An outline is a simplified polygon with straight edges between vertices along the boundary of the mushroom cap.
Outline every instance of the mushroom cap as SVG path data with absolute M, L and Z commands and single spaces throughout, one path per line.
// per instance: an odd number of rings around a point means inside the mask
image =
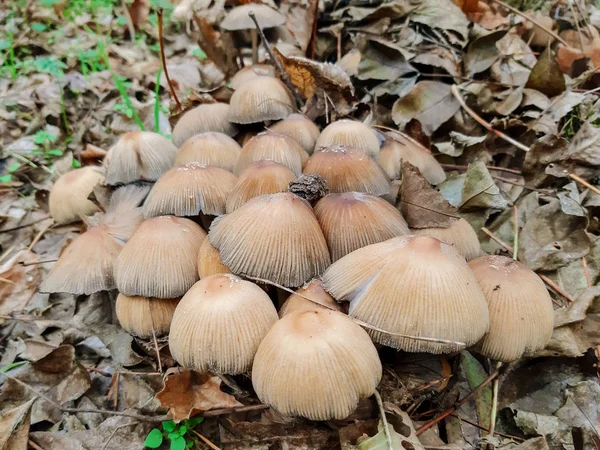
M 325 127 L 317 140 L 315 149 L 332 145 L 345 145 L 353 147 L 364 152 L 370 156 L 376 157 L 380 150 L 379 140 L 374 130 L 360 121 L 344 119 L 332 123 Z
M 435 228 L 417 229 L 411 230 L 412 234 L 428 236 L 434 237 L 454 247 L 456 251 L 469 261 L 480 256 L 482 252 L 478 238 L 476 233 L 470 224 L 463 218 L 455 221 L 450 227 L 444 228 Z
M 298 288 L 295 294 L 291 294 L 286 300 L 279 310 L 279 316 L 281 317 L 297 311 L 318 310 L 320 309 L 342 311 L 342 307 L 323 289 L 322 281 L 318 279 L 313 279 L 302 287 Z M 310 300 L 304 297 L 310 298 Z
M 256 25 L 249 15 L 250 11 L 254 13 L 259 25 L 263 29 L 280 26 L 284 24 L 286 19 L 282 14 L 266 5 L 254 3 L 250 3 L 244 5 L 238 6 L 229 11 L 229 12 L 222 21 L 220 25 L 221 28 L 230 31 L 255 29 Z
M 252 198 L 266 194 L 270 194 L 287 191 L 290 182 L 295 181 L 297 177 L 289 168 L 274 161 L 270 160 L 261 160 L 248 165 L 245 170 L 241 173 L 235 186 L 227 198 L 226 209 L 227 213 L 231 213 Z
M 406 140 L 400 141 L 390 138 L 383 145 L 377 157 L 377 161 L 391 179 L 399 179 L 401 176 L 401 171 L 402 161 L 406 161 L 418 168 L 421 173 L 431 184 L 436 185 L 440 183 L 446 179 L 446 174 L 438 162 L 429 151 L 413 140 Z
M 229 136 L 234 136 L 237 132 L 237 128 L 228 120 L 229 112 L 229 105 L 224 103 L 212 103 L 208 104 L 202 104 L 192 109 L 185 112 L 179 119 L 173 130 L 172 137 L 173 142 L 177 147 L 181 146 L 191 137 L 201 133 L 212 131 L 222 133 Z
M 228 135 L 217 132 L 205 132 L 193 136 L 186 140 L 179 149 L 175 161 L 175 165 L 180 166 L 190 162 L 197 162 L 203 164 L 216 166 L 232 172 L 241 150 L 240 145 Z
M 88 224 L 93 226 L 102 225 L 106 225 L 111 235 L 116 239 L 125 242 L 131 237 L 137 228 L 143 221 L 142 209 L 140 205 L 146 197 L 150 189 L 149 185 L 137 185 L 133 184 L 120 187 L 113 192 L 109 199 L 105 214 L 98 214 L 87 219 Z
M 402 236 L 356 250 L 334 263 L 322 276 L 325 288 L 337 301 L 349 301 L 349 315 L 376 327 L 389 332 L 412 336 L 449 340 L 454 342 L 447 343 L 424 341 L 396 336 L 377 331 L 368 330 L 374 341 L 394 348 L 411 352 L 445 353 L 459 350 L 463 347 L 457 343 L 463 343 L 467 346 L 475 344 L 488 330 L 488 313 L 486 301 L 463 257 L 450 246 L 434 238 L 426 236 Z
M 234 172 L 238 177 L 251 163 L 262 160 L 271 160 L 290 168 L 296 176 L 300 176 L 302 172 L 302 167 L 308 159 L 308 155 L 304 149 L 293 139 L 283 134 L 268 131 L 260 133 L 253 137 L 243 146 L 239 157 L 235 166 Z
M 198 273 L 200 280 L 211 275 L 222 273 L 230 273 L 230 270 L 225 266 L 222 263 L 219 252 L 210 242 L 210 241 L 207 235 L 201 243 L 198 255 Z
M 225 204 L 228 195 L 237 182 L 237 178 L 227 170 L 214 166 L 209 166 L 196 162 L 192 162 L 179 167 L 172 168 L 163 175 L 154 185 L 144 204 L 144 217 L 153 217 L 163 215 L 188 216 L 196 216 L 201 212 L 206 215 L 219 215 L 225 213 Z
M 105 184 L 110 185 L 125 184 L 140 180 L 149 181 L 155 181 L 165 172 L 173 166 L 177 149 L 172 142 L 159 134 L 145 131 L 138 131 L 125 133 L 109 151 L 105 159 L 106 171 Z
M 387 240 L 397 236 L 410 234 L 410 230 L 399 211 L 383 199 L 367 194 L 356 192 L 347 192 L 340 194 L 330 194 L 324 197 L 315 205 L 314 210 L 330 250 L 332 261 L 336 261 L 356 249 Z
M 96 185 L 104 181 L 104 176 L 103 172 L 100 168 L 93 166 L 88 166 L 73 170 L 62 175 L 57 179 L 50 191 L 49 198 L 49 207 L 50 213 L 55 223 L 59 224 L 68 223 L 79 220 L 81 217 L 91 215 L 99 211 L 99 208 L 92 202 L 88 198 Z
M 251 66 L 247 66 L 241 69 L 230 79 L 231 87 L 235 90 L 239 89 L 242 85 L 248 81 L 260 76 L 275 77 L 275 70 L 274 66 L 263 64 L 254 64 Z
M 180 299 L 156 299 L 138 296 L 127 296 L 119 294 L 116 301 L 116 314 L 122 328 L 129 334 L 143 338 L 152 338 L 153 334 L 153 329 L 156 336 L 161 336 L 168 333 L 175 309 Z
M 388 193 L 390 189 L 390 182 L 386 175 L 376 162 L 361 150 L 345 145 L 331 145 L 320 148 L 310 157 L 303 170 L 304 174 L 317 174 L 326 180 L 331 193 L 355 192 L 364 192 L 378 196 Z
M 258 346 L 268 331 L 278 318 L 275 308 L 267 294 L 255 284 L 231 274 L 217 274 L 201 279 L 187 292 L 177 307 L 173 318 L 169 340 L 169 345 L 172 355 L 182 366 L 201 372 L 209 371 L 234 375 L 245 372 L 250 369 Z
M 490 323 L 488 332 L 478 345 L 479 353 L 494 360 L 508 362 L 532 355 L 546 347 L 552 336 L 554 327 L 554 313 L 551 299 L 542 279 L 525 265 L 508 257 L 489 255 L 472 260 L 469 264 L 488 303 Z
M 206 234 L 197 224 L 188 219 L 170 216 L 160 216 L 146 220 L 141 224 L 118 256 L 115 268 L 115 275 L 119 292 L 129 296 L 142 296 L 160 298 L 173 298 L 180 297 L 198 280 L 197 259 L 200 245 Z
M 252 383 L 259 399 L 285 415 L 305 417 L 312 420 L 344 419 L 356 409 L 360 399 L 368 397 L 373 394 L 382 376 L 382 368 L 378 354 L 367 333 L 358 325 L 342 313 L 322 309 L 294 312 L 283 317 L 271 328 L 258 348 L 252 369 Z
M 304 200 L 287 192 L 259 196 L 252 199 L 231 213 L 214 220 L 210 228 L 209 237 L 211 242 L 219 251 L 223 264 L 234 273 L 265 279 L 286 286 L 300 286 L 306 281 L 320 275 L 330 265 L 330 258 L 325 239 L 310 205 Z
M 241 124 L 259 123 L 268 120 L 278 120 L 287 117 L 294 109 L 292 99 L 286 87 L 280 80 L 270 77 L 259 76 L 246 82 L 235 91 L 230 100 L 228 120 L 234 123 Z
M 285 119 L 274 124 L 270 128 L 270 130 L 279 133 L 284 134 L 294 139 L 303 147 L 306 152 L 310 155 L 314 152 L 315 146 L 320 134 L 320 131 L 317 125 L 305 116 L 301 114 L 294 113 L 290 115 Z

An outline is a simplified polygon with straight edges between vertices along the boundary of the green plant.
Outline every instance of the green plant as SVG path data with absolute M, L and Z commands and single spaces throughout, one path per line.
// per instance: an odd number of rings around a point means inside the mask
M 203 421 L 203 417 L 195 417 L 186 420 L 179 424 L 176 424 L 173 420 L 162 422 L 162 431 L 157 428 L 152 429 L 146 438 L 144 444 L 146 447 L 154 449 L 160 447 L 165 439 L 169 441 L 171 450 L 183 450 L 191 448 L 194 444 L 194 441 L 188 436 L 188 432 Z
M 37 150 L 33 150 L 31 154 L 42 155 L 47 161 L 53 157 L 62 156 L 63 152 L 61 149 L 57 148 L 52 145 L 58 140 L 58 136 L 50 133 L 45 130 L 40 130 L 35 133 L 33 141 L 36 144 L 42 147 Z
M 22 166 L 22 164 L 17 162 L 9 166 L 7 170 L 7 173 L 1 176 L 0 177 L 0 183 L 8 183 L 12 181 L 12 174 Z

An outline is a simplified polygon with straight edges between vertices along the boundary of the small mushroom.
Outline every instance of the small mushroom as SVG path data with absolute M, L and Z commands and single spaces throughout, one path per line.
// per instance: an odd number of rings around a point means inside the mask
M 295 113 L 290 115 L 285 119 L 274 124 L 270 128 L 270 130 L 279 133 L 284 134 L 294 139 L 303 147 L 306 152 L 310 155 L 314 152 L 315 146 L 320 134 L 320 131 L 316 124 L 302 114 Z
M 413 234 L 417 235 L 432 236 L 453 246 L 457 252 L 463 256 L 468 261 L 469 261 L 482 255 L 480 244 L 476 233 L 470 224 L 466 220 L 461 218 L 453 223 L 447 228 L 435 228 L 417 229 L 411 230 Z
M 314 279 L 303 286 L 297 289 L 295 294 L 291 294 L 284 302 L 279 311 L 279 316 L 283 317 L 288 314 L 298 311 L 317 310 L 321 309 L 341 311 L 342 307 L 323 288 L 322 281 L 318 279 Z
M 508 362 L 532 355 L 545 348 L 552 336 L 554 327 L 554 313 L 551 299 L 542 279 L 525 265 L 508 257 L 490 255 L 480 257 L 470 262 L 469 266 L 473 272 L 488 303 L 490 318 L 489 330 L 477 346 L 479 353 L 494 360 Z
M 266 194 L 270 194 L 287 191 L 289 184 L 297 178 L 293 172 L 287 167 L 270 160 L 260 160 L 251 164 L 241 173 L 235 186 L 228 196 L 226 204 L 226 212 L 230 213 L 234 211 L 252 198 Z
M 184 367 L 201 372 L 211 371 L 222 374 L 239 374 L 249 370 L 258 346 L 268 331 L 278 318 L 276 310 L 267 294 L 258 286 L 231 274 L 217 274 L 201 279 L 184 296 L 175 310 L 169 337 L 169 347 L 174 358 Z
M 219 252 L 210 242 L 208 236 L 204 238 L 204 239 L 200 247 L 198 255 L 198 273 L 200 280 L 211 275 L 222 273 L 230 273 L 230 270 L 225 266 L 222 263 Z
M 357 324 L 342 313 L 321 309 L 293 312 L 280 319 L 269 331 L 259 346 L 252 368 L 252 383 L 259 399 L 287 416 L 300 416 L 313 420 L 344 419 L 355 410 L 360 399 L 371 396 L 382 378 L 382 368 L 377 351 L 366 332 Z
M 175 309 L 180 299 L 158 299 L 136 296 L 127 296 L 119 294 L 116 301 L 116 312 L 117 318 L 122 328 L 129 334 L 143 338 L 153 338 L 153 329 L 156 336 L 161 336 L 168 333 Z
M 248 81 L 260 76 L 275 77 L 275 68 L 272 66 L 264 64 L 253 64 L 252 66 L 248 66 L 241 69 L 230 79 L 231 87 L 235 90 L 239 89 L 240 87 Z
M 55 223 L 59 224 L 63 224 L 81 220 L 82 217 L 91 215 L 99 211 L 99 208 L 92 202 L 88 198 L 96 185 L 104 181 L 104 176 L 103 172 L 100 168 L 93 166 L 87 166 L 66 173 L 58 178 L 50 191 L 49 198 L 49 211 Z
M 186 112 L 182 115 L 173 129 L 172 138 L 173 142 L 177 147 L 181 147 L 189 138 L 198 134 L 211 131 L 222 133 L 229 136 L 234 136 L 237 132 L 237 128 L 228 120 L 229 112 L 229 105 L 224 103 L 202 104 Z
M 175 161 L 175 166 L 181 166 L 187 163 L 194 162 L 209 165 L 216 166 L 232 172 L 241 150 L 240 146 L 237 142 L 227 135 L 219 132 L 205 132 L 193 136 L 184 142 L 178 151 Z
M 230 100 L 229 114 L 228 119 L 232 122 L 238 124 L 245 124 L 260 123 L 265 121 L 282 119 L 288 116 L 294 109 L 292 98 L 287 88 L 280 80 L 270 77 L 261 76 L 248 81 L 235 91 Z
M 371 128 L 363 123 L 358 121 L 343 119 L 332 123 L 325 127 L 317 140 L 315 148 L 323 147 L 337 144 L 350 146 L 363 151 L 369 156 L 376 157 L 380 150 L 380 143 L 375 131 Z

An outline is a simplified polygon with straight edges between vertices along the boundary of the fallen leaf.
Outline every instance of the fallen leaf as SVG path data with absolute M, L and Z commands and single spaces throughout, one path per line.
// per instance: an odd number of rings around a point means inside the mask
M 549 448 L 545 438 L 541 437 L 530 439 L 516 446 L 511 450 L 549 450 Z
M 472 41 L 469 45 L 466 53 L 463 62 L 467 76 L 471 76 L 489 69 L 500 55 L 500 51 L 496 44 L 498 41 L 506 35 L 507 30 L 499 30 L 479 37 Z
M 23 404 L 10 410 L 3 412 L 0 418 L 0 450 L 27 450 L 28 446 L 28 438 L 30 425 L 31 407 L 36 400 L 35 398 Z
M 127 7 L 132 23 L 136 30 L 138 30 L 146 24 L 150 10 L 150 4 L 149 0 L 133 0 L 133 2 L 127 5 Z
M 418 7 L 409 14 L 410 21 L 429 26 L 429 27 L 442 30 L 450 42 L 454 44 L 464 45 L 467 39 L 468 33 L 469 22 L 461 9 L 456 6 L 451 0 L 423 0 L 416 3 Z
M 557 96 L 566 90 L 566 85 L 564 77 L 550 47 L 548 47 L 540 56 L 537 62 L 530 72 L 526 85 L 526 88 L 535 89 L 550 97 Z
M 395 80 L 398 78 L 417 73 L 417 71 L 411 64 L 407 62 L 401 50 L 394 44 L 378 38 L 370 38 L 361 48 L 361 60 L 358 66 L 358 72 L 357 77 L 361 80 L 367 80 L 371 79 L 380 80 Z
M 564 44 L 559 44 L 557 52 L 557 62 L 563 73 L 572 75 L 571 71 L 575 61 L 585 58 L 588 58 L 592 67 L 600 67 L 600 34 L 596 28 L 592 27 L 585 27 L 578 33 L 575 30 L 565 30 L 576 32 L 576 40 L 572 42 L 570 47 L 564 46 Z M 579 39 L 583 40 L 584 50 L 581 50 Z M 565 31 L 561 35 L 565 39 Z
M 578 216 L 583 217 L 587 217 L 587 211 L 583 208 L 582 203 L 577 186 L 573 181 L 563 187 L 563 189 L 556 194 L 560 202 L 562 212 L 566 214 Z
M 389 403 L 385 403 L 383 407 L 391 409 L 395 416 L 395 421 L 388 417 L 388 423 L 387 427 L 390 435 L 391 447 L 388 445 L 387 434 L 384 429 L 384 423 L 380 421 L 377 428 L 378 432 L 373 437 L 364 436 L 358 439 L 356 448 L 359 450 L 425 450 L 425 447 L 420 443 L 413 425 L 407 413 Z
M 285 26 L 295 41 L 302 53 L 306 53 L 312 34 L 315 16 L 315 6 L 316 0 L 283 0 L 280 5 L 280 11 L 286 18 Z
M 465 350 L 460 352 L 461 367 L 465 374 L 470 387 L 473 390 L 481 384 L 487 379 L 488 375 L 483 367 L 476 358 L 471 355 L 472 354 Z M 480 390 L 473 396 L 477 410 L 478 419 L 478 423 L 485 428 L 489 428 L 492 404 L 492 386 L 489 384 Z
M 595 166 L 600 166 L 600 126 L 594 125 L 589 121 L 585 121 L 579 130 L 572 139 L 568 151 L 567 156 L 571 159 L 586 165 Z
M 34 263 L 40 260 L 39 255 L 28 250 L 24 249 L 16 253 L 10 258 L 0 265 L 0 276 L 3 280 L 0 283 L 0 315 L 9 315 L 13 313 L 22 311 L 28 304 L 35 294 L 38 286 L 41 281 L 41 274 L 39 266 Z M 24 266 L 19 264 L 20 261 L 30 262 L 35 264 Z
M 478 160 L 469 165 L 465 177 L 464 184 L 462 188 L 461 199 L 459 210 L 487 209 L 496 210 L 504 210 L 508 205 L 506 194 L 499 189 L 483 161 Z

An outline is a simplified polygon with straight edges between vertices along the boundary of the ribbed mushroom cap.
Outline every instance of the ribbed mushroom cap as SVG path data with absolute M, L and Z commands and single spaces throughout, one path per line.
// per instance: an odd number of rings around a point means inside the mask
M 410 234 L 410 230 L 399 211 L 383 199 L 367 194 L 355 192 L 349 192 L 340 194 L 330 194 L 321 199 L 315 206 L 314 210 L 330 250 L 332 261 L 336 261 L 347 254 L 359 248 L 387 240 L 397 236 Z
M 334 263 L 323 275 L 324 288 L 338 301 L 349 301 L 349 315 L 378 328 L 394 333 L 420 337 L 443 339 L 473 345 L 484 335 L 488 327 L 488 313 L 485 299 L 463 257 L 450 246 L 434 238 L 423 236 L 402 236 L 356 250 Z M 374 341 L 394 348 L 411 352 L 445 353 L 459 350 L 462 346 L 458 344 L 421 341 L 369 330 Z
M 378 155 L 380 147 L 379 140 L 373 130 L 368 126 L 361 122 L 347 119 L 343 119 L 332 123 L 324 128 L 317 140 L 315 149 L 331 145 L 347 145 L 363 151 L 370 156 L 375 157 Z
M 278 120 L 287 117 L 294 109 L 293 103 L 289 93 L 285 86 L 280 80 L 270 77 L 264 77 L 260 76 L 248 81 L 242 85 L 235 91 L 230 100 L 230 104 L 228 120 L 234 123 L 241 124 L 257 123 L 269 120 Z
M 161 336 L 168 333 L 175 309 L 180 299 L 158 299 L 136 296 L 129 297 L 119 293 L 116 303 L 116 314 L 121 326 L 127 333 L 143 338 L 152 338 L 154 328 L 155 336 Z
M 272 131 L 287 135 L 295 140 L 303 147 L 306 152 L 310 155 L 314 152 L 315 146 L 320 134 L 320 131 L 316 124 L 302 114 L 295 113 L 290 115 L 285 119 L 274 124 L 270 128 Z
M 237 178 L 226 170 L 219 167 L 192 162 L 169 170 L 155 183 L 144 205 L 144 217 L 153 217 L 163 215 L 188 216 L 195 216 L 201 212 L 206 215 L 219 215 L 225 213 L 225 205 L 227 197 L 237 182 Z
M 100 168 L 93 166 L 87 166 L 66 173 L 59 177 L 54 184 L 49 195 L 49 207 L 50 213 L 55 223 L 60 224 L 67 223 L 79 220 L 81 217 L 91 215 L 99 211 L 98 207 L 88 199 L 95 185 L 104 182 L 104 176 L 103 172 Z
M 181 147 L 189 138 L 198 134 L 211 131 L 222 133 L 229 136 L 234 136 L 237 132 L 237 128 L 229 120 L 229 105 L 224 103 L 213 103 L 209 104 L 202 104 L 184 113 L 178 121 L 173 130 L 172 137 L 172 141 L 177 147 Z
M 489 255 L 480 257 L 470 262 L 469 266 L 475 275 L 488 303 L 490 321 L 489 330 L 478 345 L 478 352 L 494 360 L 509 362 L 519 359 L 524 356 L 530 356 L 546 347 L 552 336 L 554 325 L 554 313 L 551 299 L 543 282 L 533 271 L 523 264 L 506 257 Z
M 201 372 L 209 371 L 234 375 L 245 372 L 250 369 L 258 346 L 268 331 L 278 318 L 276 310 L 267 294 L 258 286 L 231 274 L 218 274 L 204 278 L 198 282 L 185 294 L 175 312 L 169 337 L 169 347 L 174 358 L 184 367 Z
M 129 296 L 141 296 L 161 298 L 173 298 L 180 297 L 198 280 L 197 259 L 200 246 L 206 234 L 200 227 L 191 220 L 172 216 L 162 216 L 145 220 L 139 227 L 118 256 L 115 268 L 115 276 L 119 292 Z
M 210 241 L 219 251 L 223 264 L 234 273 L 265 279 L 286 286 L 300 286 L 306 281 L 320 275 L 330 265 L 330 258 L 325 239 L 310 205 L 304 200 L 290 193 L 276 193 L 253 198 L 232 213 L 219 217 L 213 221 L 209 234 Z
M 286 315 L 298 311 L 317 310 L 321 309 L 342 311 L 341 306 L 323 289 L 322 280 L 315 279 L 296 290 L 296 293 L 289 296 L 279 310 L 279 316 L 282 317 Z
M 331 193 L 353 192 L 364 192 L 378 196 L 388 193 L 390 189 L 389 179 L 375 161 L 362 151 L 346 145 L 331 145 L 320 148 L 310 157 L 303 170 L 303 174 L 317 174 L 326 180 Z
M 474 230 L 466 220 L 461 218 L 453 223 L 450 227 L 444 228 L 437 228 L 415 229 L 410 231 L 416 235 L 432 236 L 454 247 L 456 251 L 469 261 L 480 256 L 482 252 L 478 238 Z
M 173 166 L 177 150 L 171 141 L 157 133 L 142 131 L 125 133 L 109 151 L 105 159 L 106 171 L 106 178 L 105 183 L 108 185 L 125 184 L 140 180 L 155 181 L 164 173 Z
M 308 155 L 302 147 L 293 139 L 283 134 L 268 131 L 260 133 L 252 138 L 243 146 L 234 170 L 234 174 L 239 175 L 253 162 L 264 160 L 271 160 L 290 168 L 296 176 L 300 176 L 302 172 L 302 167 L 308 159 Z
M 241 69 L 230 79 L 231 87 L 235 90 L 239 89 L 240 87 L 248 81 L 260 76 L 275 77 L 275 70 L 274 66 L 263 64 L 253 64 L 252 66 L 248 66 Z
M 251 164 L 241 173 L 235 186 L 227 198 L 226 209 L 227 213 L 231 213 L 252 198 L 266 194 L 272 194 L 287 191 L 290 182 L 295 181 L 297 177 L 289 168 L 274 161 L 270 160 L 261 160 Z
M 393 139 L 388 139 L 382 146 L 378 156 L 377 161 L 391 179 L 396 179 L 400 178 L 402 161 L 406 161 L 417 167 L 424 177 L 432 184 L 437 185 L 446 179 L 446 175 L 440 164 L 437 161 L 428 151 L 417 143 L 411 140 L 400 142 Z
M 271 328 L 258 348 L 252 369 L 252 383 L 259 399 L 285 415 L 305 417 L 312 420 L 344 419 L 355 410 L 360 399 L 373 394 L 382 377 L 382 368 L 378 354 L 367 333 L 358 325 L 342 313 L 320 309 L 294 312 L 283 317 Z
M 203 164 L 215 166 L 225 169 L 232 172 L 241 150 L 240 145 L 232 138 L 222 133 L 216 132 L 205 132 L 193 136 L 184 142 L 184 143 L 179 149 L 175 161 L 175 166 L 180 166 L 190 162 L 197 162 Z
M 208 236 L 203 240 L 198 253 L 198 274 L 201 279 L 211 275 L 223 273 L 230 273 L 230 270 L 225 266 L 222 263 L 219 252 L 210 242 Z
M 254 13 L 259 25 L 263 29 L 270 28 L 279 26 L 285 24 L 285 18 L 282 14 L 266 5 L 254 3 L 251 3 L 239 6 L 232 9 L 221 22 L 220 27 L 226 30 L 231 31 L 251 29 L 255 29 L 257 27 L 249 15 L 250 11 Z

